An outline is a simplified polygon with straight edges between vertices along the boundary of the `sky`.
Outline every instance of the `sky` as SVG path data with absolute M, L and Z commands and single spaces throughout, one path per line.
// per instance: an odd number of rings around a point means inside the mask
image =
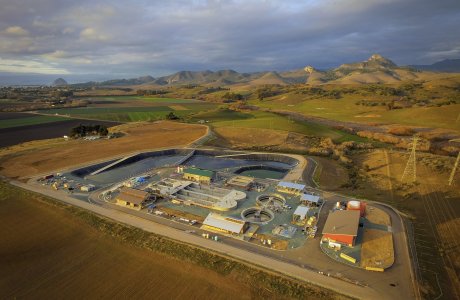
M 114 0 L 110 1 L 88 0 L 71 1 L 61 0 L 0 0 L 0 73 L 61 75 L 76 78 L 107 78 L 136 77 L 145 75 L 160 76 L 183 70 L 211 70 L 232 69 L 242 72 L 297 69 L 309 65 L 323 69 L 337 66 L 343 63 L 366 60 L 372 53 L 379 53 L 401 65 L 414 64 L 429 64 L 446 58 L 460 58 L 460 0 L 337 0 L 257 1 L 253 0 L 231 1 L 211 0 L 207 1 L 163 0 L 138 1 Z

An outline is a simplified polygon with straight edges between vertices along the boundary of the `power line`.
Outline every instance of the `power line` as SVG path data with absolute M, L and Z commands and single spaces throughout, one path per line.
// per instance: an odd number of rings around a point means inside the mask
M 448 185 L 451 186 L 453 184 L 454 180 L 454 179 L 456 172 L 460 159 L 460 150 L 457 156 L 457 158 L 451 173 L 449 178 Z
M 416 150 L 417 144 L 420 138 L 416 135 L 413 136 L 412 142 L 410 146 L 411 148 L 411 152 L 405 168 L 402 176 L 401 181 L 408 180 L 411 182 L 416 182 Z

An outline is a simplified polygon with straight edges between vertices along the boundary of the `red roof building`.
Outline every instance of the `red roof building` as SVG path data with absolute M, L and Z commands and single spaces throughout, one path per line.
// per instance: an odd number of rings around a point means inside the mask
M 354 246 L 358 232 L 359 223 L 360 217 L 360 210 L 337 210 L 330 213 L 326 221 L 324 228 L 322 232 L 323 238 L 330 242 L 337 243 L 349 246 Z

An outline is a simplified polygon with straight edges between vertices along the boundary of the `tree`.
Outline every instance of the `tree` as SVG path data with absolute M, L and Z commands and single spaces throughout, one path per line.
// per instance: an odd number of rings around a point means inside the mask
M 173 113 L 174 112 L 170 112 L 166 115 L 166 119 L 171 120 L 176 120 L 180 118 Z

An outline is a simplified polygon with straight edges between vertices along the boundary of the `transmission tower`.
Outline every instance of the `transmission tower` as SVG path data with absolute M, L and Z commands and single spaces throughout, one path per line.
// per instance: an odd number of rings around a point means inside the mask
M 402 176 L 401 181 L 408 180 L 411 182 L 415 182 L 416 180 L 416 152 L 417 142 L 419 141 L 419 137 L 416 135 L 414 135 L 411 145 L 410 144 L 411 150 L 410 155 L 405 168 Z
M 454 179 L 456 172 L 460 159 L 460 151 L 457 156 L 457 158 L 451 173 L 449 179 L 448 185 L 451 186 L 453 184 L 454 180 Z

